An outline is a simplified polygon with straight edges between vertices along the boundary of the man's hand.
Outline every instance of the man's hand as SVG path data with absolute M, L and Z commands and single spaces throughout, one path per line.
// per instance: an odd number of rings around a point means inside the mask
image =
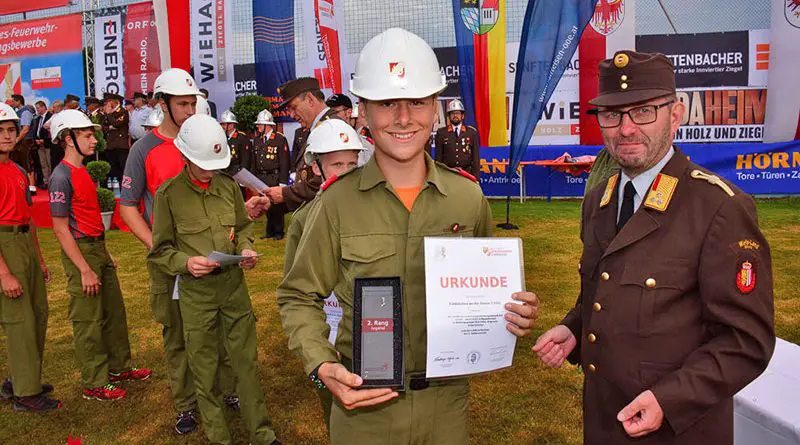
M 240 255 L 248 257 L 248 259 L 240 261 L 239 265 L 242 269 L 247 270 L 253 269 L 257 263 L 258 260 L 256 252 L 250 249 L 243 249 Z
M 88 296 L 95 296 L 99 294 L 101 287 L 101 283 L 98 277 L 92 269 L 87 269 L 81 272 L 81 281 L 84 294 Z
M 566 358 L 576 346 L 577 340 L 571 331 L 565 325 L 557 325 L 547 331 L 538 338 L 532 349 L 546 365 L 552 368 L 559 368 L 563 363 Z
M 270 187 L 267 192 L 268 195 L 273 204 L 280 204 L 284 202 L 283 189 L 284 188 L 276 186 L 274 187 Z
M 216 268 L 220 266 L 218 262 L 213 262 L 202 256 L 196 256 L 194 257 L 190 257 L 187 262 L 187 269 L 189 273 L 196 278 L 202 277 L 210 273 Z
M 638 396 L 618 413 L 617 418 L 622 424 L 624 429 L 629 436 L 635 438 L 644 436 L 658 430 L 663 425 L 664 413 L 652 391 L 648 390 L 643 392 Z
M 270 197 L 264 196 L 253 196 L 246 202 L 245 207 L 249 217 L 253 220 L 257 219 L 267 211 L 271 205 Z
M 45 283 L 49 283 L 50 282 L 52 277 L 50 272 L 45 262 L 43 261 L 41 262 L 40 263 L 40 267 L 43 274 Z
M 15 276 L 10 273 L 0 275 L 0 282 L 2 286 L 2 290 L 5 296 L 9 298 L 14 299 L 18 298 L 23 295 L 23 288 L 20 282 L 16 278 Z
M 526 336 L 530 333 L 535 321 L 538 316 L 539 302 L 537 295 L 531 292 L 517 292 L 512 295 L 512 299 L 522 302 L 521 304 L 511 303 L 507 303 L 504 308 L 510 312 L 505 314 L 505 319 L 508 323 L 506 327 L 513 334 L 518 337 L 522 337 Z
M 388 388 L 372 389 L 365 389 L 361 390 L 357 389 L 364 381 L 361 377 L 348 371 L 342 364 L 338 363 L 326 362 L 321 365 L 318 370 L 318 376 L 328 388 L 336 399 L 340 401 L 343 407 L 348 410 L 381 404 L 398 396 L 398 393 Z

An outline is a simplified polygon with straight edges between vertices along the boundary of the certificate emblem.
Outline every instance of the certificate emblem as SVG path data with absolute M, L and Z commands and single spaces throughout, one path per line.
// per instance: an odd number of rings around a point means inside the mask
M 479 362 L 481 358 L 481 354 L 477 351 L 473 351 L 469 352 L 466 358 L 468 363 L 471 365 L 475 365 Z

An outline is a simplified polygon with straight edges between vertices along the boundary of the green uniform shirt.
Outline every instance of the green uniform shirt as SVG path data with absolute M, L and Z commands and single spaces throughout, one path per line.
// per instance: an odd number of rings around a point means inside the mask
M 403 285 L 403 320 L 406 373 L 424 372 L 426 361 L 426 317 L 423 242 L 425 236 L 486 237 L 491 236 L 491 210 L 478 184 L 426 156 L 427 178 L 410 212 L 404 206 L 382 174 L 374 157 L 366 165 L 343 176 L 318 196 L 310 207 L 307 221 L 293 262 L 277 293 L 283 325 L 289 339 L 289 348 L 300 353 L 306 373 L 311 372 L 325 361 L 338 362 L 336 349 L 345 357 L 352 358 L 353 287 L 356 277 L 400 277 Z M 335 291 L 343 310 L 343 317 L 340 323 L 335 348 L 327 341 L 326 317 L 320 302 Z
M 600 184 L 605 184 L 609 178 L 620 170 L 620 167 L 617 161 L 612 157 L 607 149 L 604 148 L 599 151 L 593 164 L 585 186 L 584 197 L 595 187 Z
M 252 222 L 247 216 L 239 187 L 232 178 L 220 173 L 216 174 L 205 191 L 190 180 L 187 169 L 185 168 L 180 174 L 164 182 L 156 192 L 153 229 L 153 248 L 148 258 L 157 267 L 170 275 L 187 274 L 187 261 L 190 256 L 208 256 L 213 250 L 228 254 L 239 254 L 245 249 L 253 249 Z

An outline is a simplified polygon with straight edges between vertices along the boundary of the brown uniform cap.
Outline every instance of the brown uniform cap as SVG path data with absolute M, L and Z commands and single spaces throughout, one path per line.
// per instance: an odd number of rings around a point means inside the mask
M 80 102 L 80 98 L 78 96 L 71 94 L 67 94 L 65 99 L 65 103 L 72 102 Z
M 283 101 L 278 105 L 278 110 L 282 109 L 293 99 L 303 93 L 321 90 L 319 83 L 316 78 L 304 77 L 289 81 L 280 86 L 277 90 Z
M 86 96 L 84 100 L 87 105 L 92 104 L 101 104 L 102 102 L 101 100 L 95 97 L 91 96 Z
M 676 93 L 676 86 L 674 68 L 669 59 L 660 53 L 646 53 L 624 50 L 616 53 L 613 58 L 602 61 L 599 65 L 599 95 L 588 102 L 593 105 L 610 107 L 633 104 Z

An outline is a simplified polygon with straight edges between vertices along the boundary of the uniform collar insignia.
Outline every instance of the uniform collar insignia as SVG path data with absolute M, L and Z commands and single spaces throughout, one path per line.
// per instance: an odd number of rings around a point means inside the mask
M 656 177 L 643 203 L 645 207 L 651 208 L 658 211 L 662 212 L 666 211 L 677 187 L 678 178 L 661 173 Z
M 608 179 L 606 187 L 604 193 L 600 202 L 600 208 L 606 207 L 610 202 L 612 196 L 617 184 L 619 178 L 619 174 L 615 174 Z

